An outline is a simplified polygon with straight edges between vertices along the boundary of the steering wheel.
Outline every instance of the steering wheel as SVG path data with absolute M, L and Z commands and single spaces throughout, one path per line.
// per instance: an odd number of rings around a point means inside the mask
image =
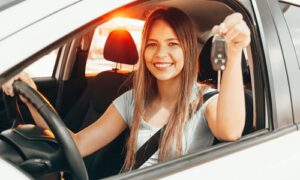
M 88 179 L 87 171 L 83 160 L 76 145 L 75 144 L 71 136 L 68 132 L 66 127 L 58 114 L 52 106 L 46 99 L 44 96 L 29 86 L 25 83 L 21 81 L 15 81 L 13 85 L 14 92 L 21 95 L 29 101 L 38 112 L 42 116 L 53 133 L 67 159 L 72 175 L 77 179 Z

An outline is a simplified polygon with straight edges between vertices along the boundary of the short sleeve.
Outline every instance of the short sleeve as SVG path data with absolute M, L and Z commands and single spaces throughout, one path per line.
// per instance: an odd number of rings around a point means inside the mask
M 133 92 L 134 91 L 130 90 L 124 93 L 113 101 L 113 104 L 117 110 L 120 114 L 122 118 L 123 118 L 127 125 L 131 126 L 132 122 L 133 110 Z

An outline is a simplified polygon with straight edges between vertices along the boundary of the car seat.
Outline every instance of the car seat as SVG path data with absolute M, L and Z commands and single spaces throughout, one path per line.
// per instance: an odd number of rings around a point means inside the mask
M 81 97 L 67 115 L 64 120 L 68 128 L 75 132 L 76 132 L 86 127 L 94 122 L 104 113 L 106 109 L 112 102 L 117 97 L 132 87 L 131 78 L 130 79 L 131 73 L 115 68 L 114 69 L 102 72 L 91 79 Z M 90 179 L 94 179 L 103 178 L 118 173 L 122 165 L 122 154 L 125 142 L 126 136 L 128 129 L 124 132 L 111 143 L 84 159 Z M 104 48 L 104 58 L 113 62 L 133 65 L 137 63 L 138 59 L 138 54 L 137 49 L 132 37 L 128 31 L 123 29 L 112 30 L 107 39 Z
M 217 85 L 218 73 L 212 69 L 212 64 L 211 66 L 210 58 L 212 43 L 212 37 L 210 37 L 204 44 L 200 53 L 199 58 L 199 62 L 198 81 L 201 83 L 207 84 L 211 86 L 216 88 Z M 254 131 L 253 122 L 253 100 L 252 91 L 249 89 L 244 89 L 245 97 L 245 101 L 246 117 L 245 126 L 242 135 L 245 135 L 250 133 Z M 250 82 L 250 76 L 246 61 L 244 54 L 242 56 L 242 67 L 244 84 L 249 84 Z M 220 143 L 219 142 L 216 138 L 214 144 Z

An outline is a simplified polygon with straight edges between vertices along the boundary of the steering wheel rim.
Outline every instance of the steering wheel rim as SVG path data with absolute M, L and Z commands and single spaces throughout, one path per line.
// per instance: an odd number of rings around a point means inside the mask
M 71 136 L 68 132 L 66 127 L 62 120 L 58 114 L 52 106 L 46 99 L 43 95 L 32 88 L 25 83 L 21 81 L 15 81 L 13 85 L 14 92 L 21 95 L 25 98 L 35 107 L 39 114 L 43 117 L 50 129 L 53 133 L 64 153 L 69 164 L 72 175 L 77 179 L 88 179 L 88 174 L 83 160 L 76 145 Z

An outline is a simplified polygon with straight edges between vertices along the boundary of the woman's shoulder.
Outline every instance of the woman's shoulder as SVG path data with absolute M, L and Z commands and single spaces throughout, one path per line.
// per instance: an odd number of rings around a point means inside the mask
M 133 96 L 133 89 L 128 89 L 130 90 L 125 91 L 121 96 Z
M 131 102 L 132 102 L 133 98 L 133 90 L 131 89 L 126 91 L 125 92 L 116 98 L 113 102 L 116 103 Z
M 211 92 L 218 92 L 216 91 L 218 90 L 213 87 L 209 85 L 201 83 L 196 83 L 196 86 L 195 84 L 197 91 L 197 93 L 200 93 L 200 91 L 203 95 Z

